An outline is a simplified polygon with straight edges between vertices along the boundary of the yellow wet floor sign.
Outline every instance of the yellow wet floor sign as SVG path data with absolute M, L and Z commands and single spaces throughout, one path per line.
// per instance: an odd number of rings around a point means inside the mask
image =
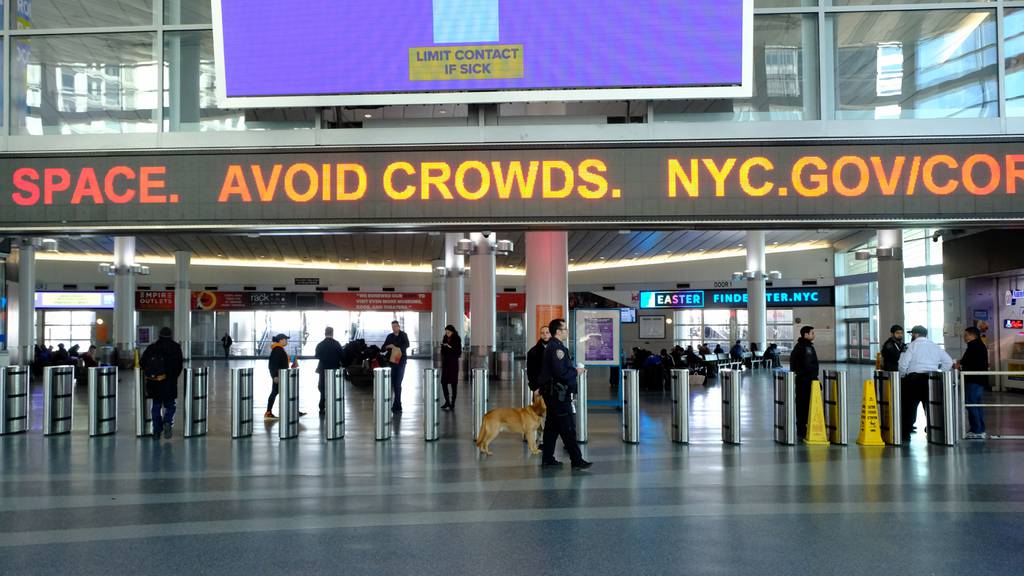
M 859 434 L 857 440 L 857 444 L 865 446 L 885 446 L 881 436 L 880 422 L 874 382 L 871 380 L 866 380 L 864 384 L 864 390 L 862 403 Z
M 819 381 L 815 380 L 812 384 L 811 388 L 810 409 L 809 407 L 807 435 L 803 443 L 810 445 L 830 445 L 827 435 L 824 414 L 821 385 Z

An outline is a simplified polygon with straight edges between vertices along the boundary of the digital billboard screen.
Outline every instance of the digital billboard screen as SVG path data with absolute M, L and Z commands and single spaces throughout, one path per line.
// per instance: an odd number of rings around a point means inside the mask
M 572 90 L 571 100 L 631 97 L 621 90 L 646 92 L 632 94 L 637 98 L 725 97 L 750 95 L 752 0 L 636 0 L 632 2 L 601 0 L 385 0 L 373 3 L 350 0 L 214 0 L 214 24 L 220 95 L 224 105 L 276 105 L 305 103 L 376 104 L 527 101 L 559 99 L 551 91 Z

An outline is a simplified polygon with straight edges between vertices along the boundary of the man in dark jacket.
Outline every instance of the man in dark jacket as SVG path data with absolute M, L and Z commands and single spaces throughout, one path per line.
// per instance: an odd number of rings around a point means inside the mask
M 543 366 L 545 350 L 547 345 L 551 338 L 551 334 L 548 326 L 542 326 L 540 330 L 540 338 L 535 345 L 527 353 L 527 365 L 526 369 L 527 373 L 527 384 L 530 390 L 537 394 L 540 385 L 538 380 Z
M 402 330 L 399 321 L 392 321 L 392 333 L 387 336 L 382 347 L 387 354 L 391 371 L 391 382 L 393 398 L 392 412 L 402 412 L 401 395 L 401 389 L 408 358 L 407 353 L 410 344 L 407 334 Z M 398 361 L 393 360 L 398 355 Z
M 891 327 L 890 332 L 891 336 L 883 345 L 881 351 L 882 360 L 881 365 L 881 369 L 885 371 L 894 372 L 898 371 L 900 357 L 906 349 L 904 342 L 904 330 L 902 326 L 896 324 Z
M 572 395 L 578 392 L 577 377 L 584 370 L 574 366 L 568 350 L 563 343 L 569 337 L 564 319 L 554 319 L 549 324 L 549 330 L 552 335 L 545 350 L 543 366 L 539 378 L 541 385 L 541 391 L 547 407 L 542 454 L 542 466 L 554 466 L 562 464 L 554 459 L 555 441 L 560 435 L 564 447 L 569 454 L 573 470 L 584 470 L 590 467 L 591 463 L 583 459 L 581 451 L 577 443 L 574 413 L 572 407 Z
M 176 410 L 177 381 L 183 369 L 183 355 L 181 345 L 172 340 L 173 334 L 169 327 L 161 327 L 157 341 L 146 348 L 141 359 L 146 393 L 152 400 L 152 413 L 153 438 L 159 438 L 162 432 L 164 438 L 169 439 L 173 436 L 173 421 Z
M 737 340 L 730 350 L 729 354 L 731 360 L 738 361 L 742 360 L 744 351 L 740 340 Z
M 797 435 L 799 439 L 806 438 L 808 414 L 810 406 L 811 387 L 814 381 L 818 380 L 819 364 L 813 342 L 815 336 L 813 326 L 803 326 L 800 331 L 800 336 L 790 355 L 790 370 L 796 374 L 795 404 L 796 414 Z
M 989 367 L 987 347 L 981 339 L 981 334 L 978 328 L 971 326 L 964 329 L 964 341 L 968 344 L 958 368 L 964 372 L 987 371 Z M 976 404 L 981 403 L 987 380 L 987 376 L 964 376 L 966 404 Z M 982 439 L 987 438 L 982 408 L 967 408 L 969 423 L 969 431 L 965 437 L 972 439 Z
M 320 393 L 319 408 L 319 413 L 321 417 L 325 415 L 325 397 L 324 393 L 325 381 L 325 370 L 337 370 L 341 368 L 344 351 L 342 347 L 333 337 L 334 332 L 332 327 L 326 327 L 325 332 L 325 338 L 317 346 L 315 350 L 315 356 L 318 361 L 316 372 L 318 375 L 318 389 Z

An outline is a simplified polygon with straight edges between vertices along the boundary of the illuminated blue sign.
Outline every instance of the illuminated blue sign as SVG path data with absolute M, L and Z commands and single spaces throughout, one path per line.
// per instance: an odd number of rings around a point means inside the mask
M 705 301 L 705 293 L 701 290 L 683 290 L 679 291 L 665 291 L 641 292 L 640 300 L 642 309 L 672 309 L 703 308 Z
M 640 299 L 642 309 L 728 308 L 741 308 L 748 304 L 748 295 L 746 290 L 682 290 L 680 291 L 642 291 Z M 767 290 L 766 301 L 768 307 L 783 308 L 826 306 L 834 306 L 834 293 L 832 287 L 801 287 L 797 288 L 772 288 Z

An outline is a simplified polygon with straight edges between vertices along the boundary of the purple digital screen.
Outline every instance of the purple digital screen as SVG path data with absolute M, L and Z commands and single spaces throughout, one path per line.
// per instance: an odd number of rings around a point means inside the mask
M 220 0 L 221 18 L 218 27 L 227 98 L 256 97 L 556 89 L 667 88 L 742 85 L 743 76 L 743 0 L 635 0 L 630 2 L 601 0 L 385 0 L 377 2 L 342 0 Z

